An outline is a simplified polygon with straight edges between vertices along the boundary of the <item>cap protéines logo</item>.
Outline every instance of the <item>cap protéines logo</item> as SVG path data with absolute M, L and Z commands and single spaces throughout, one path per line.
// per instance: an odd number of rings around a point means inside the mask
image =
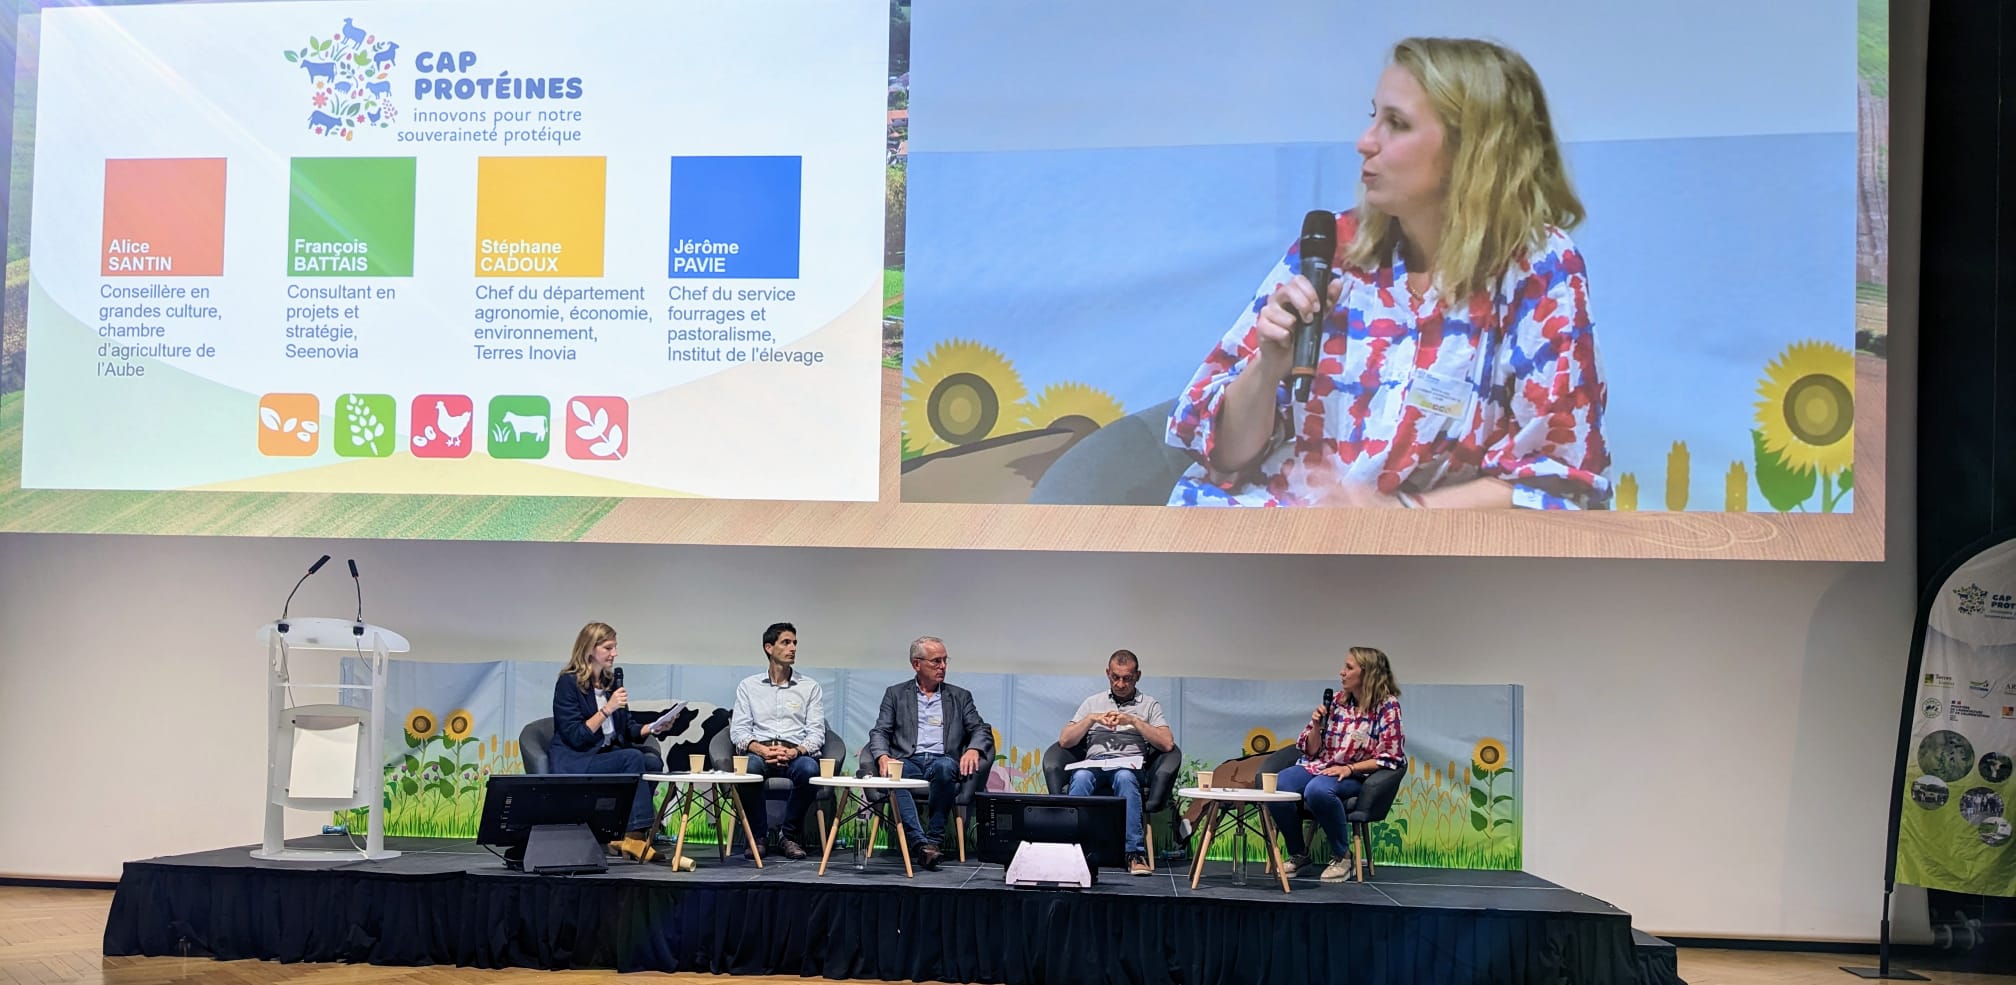
M 346 16 L 338 30 L 326 36 L 311 36 L 304 47 L 283 52 L 285 60 L 302 68 L 308 77 L 310 111 L 306 124 L 312 134 L 352 139 L 357 131 L 366 127 L 389 128 L 398 113 L 391 99 L 391 70 L 395 67 L 399 45 L 379 38 Z
M 1977 584 L 1971 584 L 1967 586 L 1953 589 L 1954 595 L 1959 599 L 1958 610 L 1961 615 L 1979 614 L 1985 611 L 1989 593 Z

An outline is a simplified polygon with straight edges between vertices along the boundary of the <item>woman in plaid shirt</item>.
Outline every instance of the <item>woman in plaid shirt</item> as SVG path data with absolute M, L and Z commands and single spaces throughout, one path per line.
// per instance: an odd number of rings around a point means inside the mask
M 1351 646 L 1339 676 L 1343 690 L 1329 706 L 1318 706 L 1296 744 L 1303 754 L 1296 765 L 1279 773 L 1278 790 L 1303 795 L 1303 802 L 1321 825 L 1336 857 L 1322 873 L 1323 881 L 1342 881 L 1353 869 L 1345 856 L 1350 840 L 1345 804 L 1362 789 L 1362 778 L 1377 770 L 1399 768 L 1406 761 L 1399 695 L 1387 655 L 1374 647 Z M 1285 802 L 1268 805 L 1287 849 L 1286 873 L 1291 876 L 1310 863 L 1295 803 Z

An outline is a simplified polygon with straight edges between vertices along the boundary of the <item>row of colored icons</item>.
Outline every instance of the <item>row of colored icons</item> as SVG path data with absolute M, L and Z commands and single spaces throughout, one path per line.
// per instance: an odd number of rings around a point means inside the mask
M 388 458 L 403 445 L 415 458 L 466 459 L 480 441 L 490 458 L 530 460 L 546 458 L 558 431 L 565 455 L 571 459 L 613 461 L 627 457 L 630 426 L 627 401 L 618 396 L 573 396 L 564 401 L 558 421 L 548 397 L 537 395 L 502 395 L 489 398 L 485 422 L 474 420 L 475 399 L 463 394 L 422 394 L 412 398 L 401 428 L 398 399 L 388 394 L 344 393 L 329 405 L 326 435 L 323 422 L 324 410 L 318 395 L 302 393 L 267 393 L 258 402 L 258 450 L 263 456 L 304 457 L 317 454 L 325 438 L 337 456 L 356 458 Z

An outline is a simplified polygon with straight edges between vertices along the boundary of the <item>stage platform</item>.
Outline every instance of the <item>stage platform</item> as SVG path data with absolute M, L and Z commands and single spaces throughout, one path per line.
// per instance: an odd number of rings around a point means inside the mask
M 836 856 L 825 877 L 816 877 L 817 860 L 716 861 L 713 846 L 687 846 L 701 867 L 690 873 L 614 860 L 605 875 L 531 876 L 507 870 L 495 856 L 469 841 L 387 839 L 404 856 L 379 863 L 267 863 L 250 858 L 249 846 L 127 863 L 111 908 L 103 944 L 107 955 L 185 955 L 315 962 L 678 971 L 914 981 L 1029 983 L 1521 983 L 1678 983 L 1673 947 L 1632 930 L 1629 915 L 1606 903 L 1524 873 L 1386 867 L 1364 885 L 1295 878 L 1291 895 L 1253 865 L 1247 886 L 1232 885 L 1228 866 L 1212 862 L 1195 892 L 1180 866 L 1143 878 L 1110 871 L 1090 890 L 1007 889 L 1000 866 L 950 863 L 907 880 L 898 859 L 879 855 L 859 872 Z M 297 847 L 338 847 L 340 837 L 291 841 Z

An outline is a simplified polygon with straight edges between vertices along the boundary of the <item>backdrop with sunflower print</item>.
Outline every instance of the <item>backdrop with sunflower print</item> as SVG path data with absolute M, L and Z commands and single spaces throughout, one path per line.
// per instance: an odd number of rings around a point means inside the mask
M 1402 702 L 1409 770 L 1389 819 L 1373 828 L 1375 861 L 1463 868 L 1518 869 L 1522 859 L 1521 770 L 1523 689 L 1515 685 L 1405 685 Z M 525 770 L 517 739 L 527 724 L 549 716 L 559 662 L 436 663 L 393 661 L 388 672 L 388 705 L 399 717 L 386 723 L 386 832 L 393 836 L 474 837 L 487 776 Z M 1160 700 L 1183 755 L 1179 785 L 1191 785 L 1195 772 L 1241 756 L 1264 754 L 1292 743 L 1333 679 L 1281 681 L 1149 677 L 1141 691 Z M 972 691 L 979 710 L 995 731 L 997 753 L 988 788 L 1046 793 L 1041 757 L 1083 699 L 1108 687 L 1102 676 L 961 674 L 951 682 Z M 626 664 L 626 685 L 638 710 L 662 710 L 678 699 L 699 709 L 687 731 L 669 738 L 667 753 L 680 765 L 727 724 L 736 683 L 763 668 Z M 906 679 L 902 672 L 799 668 L 823 686 L 829 723 L 848 746 L 849 768 L 869 734 L 885 688 Z M 1230 839 L 1213 845 L 1212 857 L 1230 857 Z M 705 842 L 716 835 L 706 828 L 688 834 Z M 358 678 L 362 668 L 345 666 L 346 680 Z
M 1853 460 L 1857 400 L 1883 401 L 1887 339 L 1887 3 L 1785 0 L 1761 23 L 1751 3 L 1717 0 L 1677 8 L 1570 0 L 1538 19 L 1522 7 L 1456 1 L 1363 7 L 1291 0 L 1236 5 L 1126 1 L 1075 8 L 1069 32 L 1013 3 L 943 5 L 913 26 L 902 408 L 903 498 L 907 501 L 1138 503 L 1162 502 L 1187 458 L 1160 447 L 1169 407 L 1223 333 L 1250 315 L 1255 290 L 1297 234 L 1305 210 L 1354 206 L 1362 160 L 1353 146 L 1390 45 L 1411 34 L 1491 38 L 1520 52 L 1539 72 L 1587 220 L 1571 232 L 1587 264 L 1590 306 L 1608 395 L 1602 423 L 1615 510 L 1852 511 L 1862 475 Z M 1712 73 L 1690 58 L 1637 60 L 1620 76 L 1615 58 L 1653 35 L 1670 51 L 1719 51 Z M 1306 100 L 1266 66 L 1323 66 L 1322 98 Z M 1135 481 L 1145 471 L 1163 476 L 1159 490 Z

